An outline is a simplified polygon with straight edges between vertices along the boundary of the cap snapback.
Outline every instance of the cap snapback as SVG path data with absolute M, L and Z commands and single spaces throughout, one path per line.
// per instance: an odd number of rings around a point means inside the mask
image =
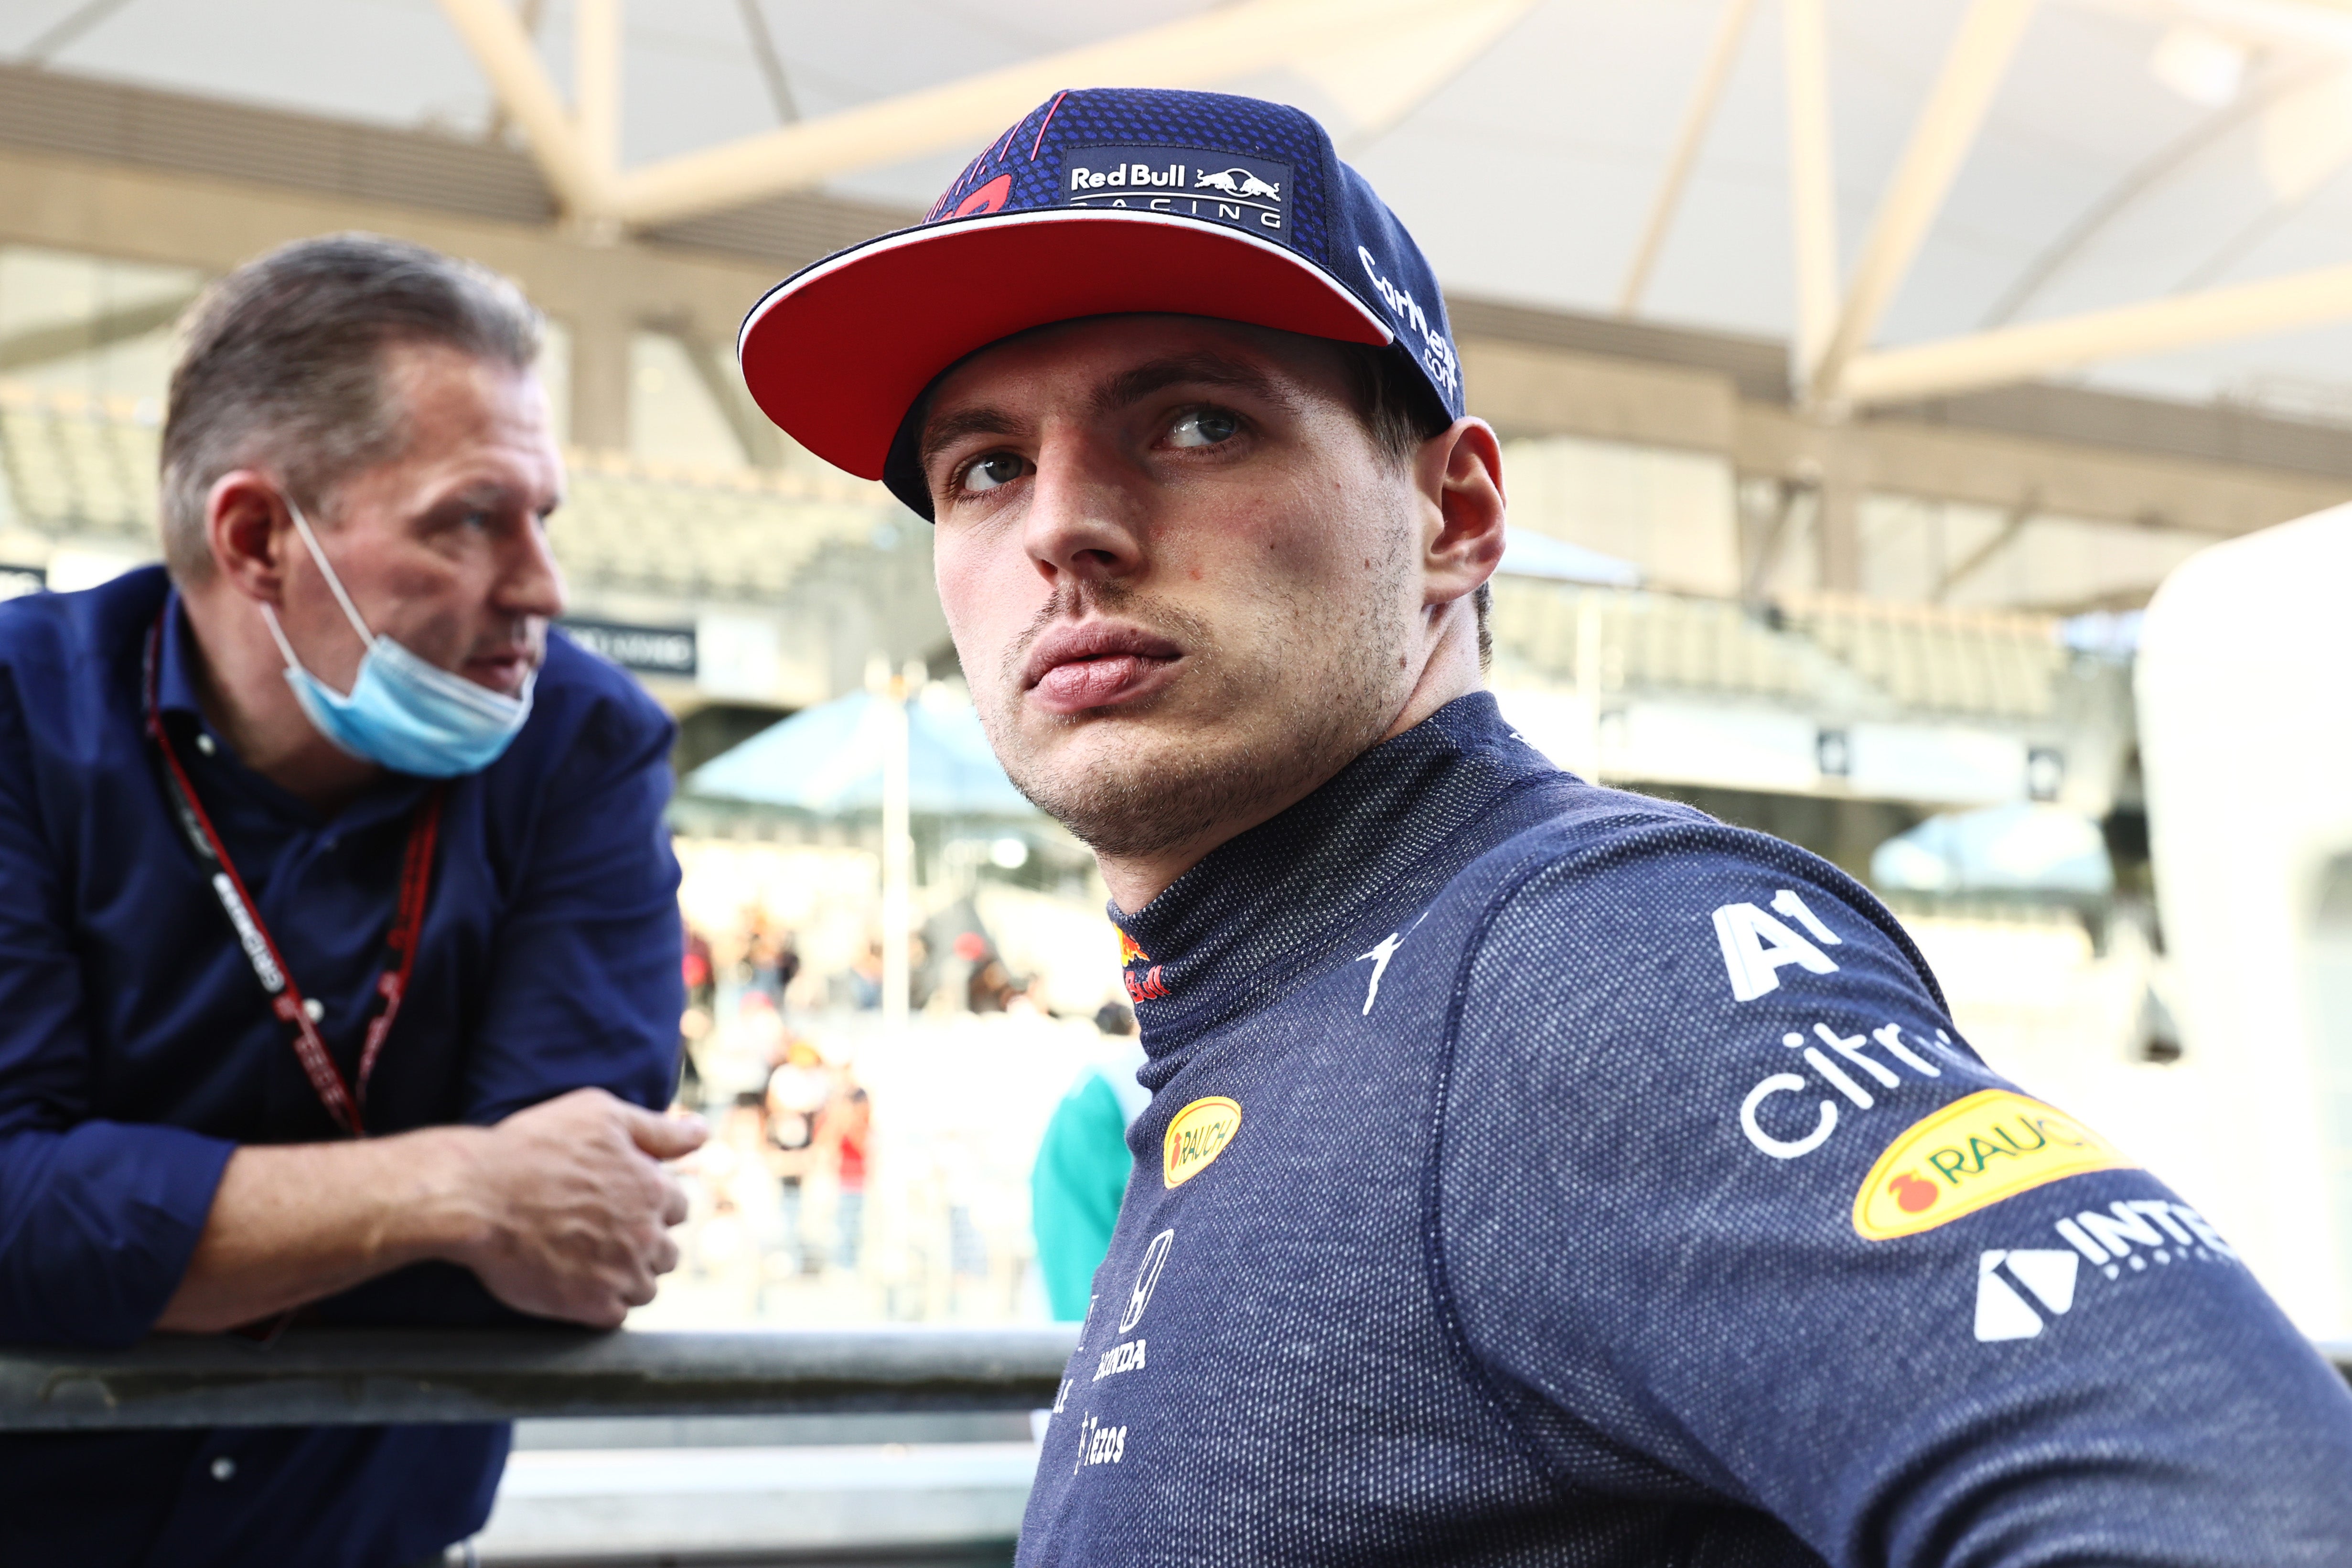
M 1461 374 L 1440 291 L 1419 248 L 1361 174 L 1340 161 L 1320 123 L 1290 107 L 1229 94 L 1099 88 L 1059 92 L 1003 133 L 959 174 L 919 225 L 842 250 L 776 284 L 750 311 L 738 336 L 739 359 L 750 393 L 766 416 L 811 451 L 857 476 L 880 479 L 914 511 L 932 515 L 909 416 L 930 384 L 970 353 L 1033 327 L 1107 313 L 1160 312 L 1197 315 L 1368 345 L 1392 346 L 1450 418 L 1463 414 Z

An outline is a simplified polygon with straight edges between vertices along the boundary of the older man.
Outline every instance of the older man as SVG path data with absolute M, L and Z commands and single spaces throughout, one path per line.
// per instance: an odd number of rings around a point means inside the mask
M 195 310 L 173 374 L 163 442 L 163 568 L 0 609 L 0 1342 L 116 1347 L 153 1331 L 270 1332 L 293 1315 L 332 1323 L 490 1323 L 529 1315 L 609 1327 L 652 1295 L 684 1205 L 659 1162 L 695 1147 L 701 1129 L 665 1120 L 681 1003 L 676 867 L 662 827 L 671 726 L 628 679 L 547 630 L 564 600 L 545 531 L 564 481 L 535 364 L 541 318 L 506 282 L 419 247 L 351 235 L 289 247 L 226 278 Z M 14 1563 L 407 1563 L 475 1531 L 485 1517 L 507 1450 L 503 1426 L 180 1432 L 9 1439 L 0 1446 L 0 1560 Z
M 1055 97 L 983 151 L 920 226 L 835 257 L 778 286 L 745 323 L 742 362 L 763 406 L 805 443 L 935 516 L 940 597 L 991 738 L 1016 783 L 1093 846 L 1114 900 L 1150 1061 L 1123 1211 L 1049 1429 L 1020 1548 L 1023 1563 L 1946 1564 L 2334 1564 L 2352 1535 L 2352 1400 L 2200 1215 L 2087 1128 L 2001 1081 L 1963 1044 L 1917 952 L 1864 889 L 1802 850 L 1560 773 L 1518 739 L 1481 689 L 1481 591 L 1503 550 L 1498 443 L 1465 408 L 1442 299 L 1412 240 L 1309 118 L 1276 105 L 1204 94 L 1095 90 Z

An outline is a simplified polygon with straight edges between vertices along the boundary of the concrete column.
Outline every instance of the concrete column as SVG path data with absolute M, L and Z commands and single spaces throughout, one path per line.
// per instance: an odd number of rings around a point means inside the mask
M 631 440 L 631 326 L 626 319 L 610 315 L 583 315 L 571 321 L 571 440 L 576 445 L 595 449 L 626 451 Z

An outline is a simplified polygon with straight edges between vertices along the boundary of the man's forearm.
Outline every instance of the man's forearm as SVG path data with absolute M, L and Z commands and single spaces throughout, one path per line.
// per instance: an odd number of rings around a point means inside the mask
M 164 1330 L 197 1332 L 224 1331 L 325 1297 L 409 1263 L 459 1255 L 479 1242 L 488 1224 L 467 1173 L 483 1129 L 446 1127 L 348 1143 L 239 1147 L 230 1158 L 186 1273 L 155 1326 Z

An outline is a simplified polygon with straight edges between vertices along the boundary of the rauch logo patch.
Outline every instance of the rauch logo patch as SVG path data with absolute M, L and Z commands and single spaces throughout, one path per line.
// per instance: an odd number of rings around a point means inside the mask
M 1170 1190 L 1192 1179 L 1216 1159 L 1230 1143 L 1242 1121 L 1242 1106 L 1226 1097 L 1211 1097 L 1192 1101 L 1174 1116 L 1165 1134 L 1163 1147 L 1163 1184 Z
M 1853 1228 L 1867 1240 L 1885 1240 L 1924 1232 L 2052 1182 L 2091 1172 L 2134 1167 L 2131 1161 L 2105 1140 L 2053 1108 L 2011 1090 L 1989 1089 L 1951 1103 L 1906 1130 L 1879 1157 L 1854 1198 Z
M 1206 150 L 1154 146 L 1098 145 L 1069 149 L 1062 182 L 1065 205 L 1170 214 L 1215 222 L 1287 245 L 1291 243 L 1289 210 L 1294 198 L 1292 165 L 1284 162 Z

